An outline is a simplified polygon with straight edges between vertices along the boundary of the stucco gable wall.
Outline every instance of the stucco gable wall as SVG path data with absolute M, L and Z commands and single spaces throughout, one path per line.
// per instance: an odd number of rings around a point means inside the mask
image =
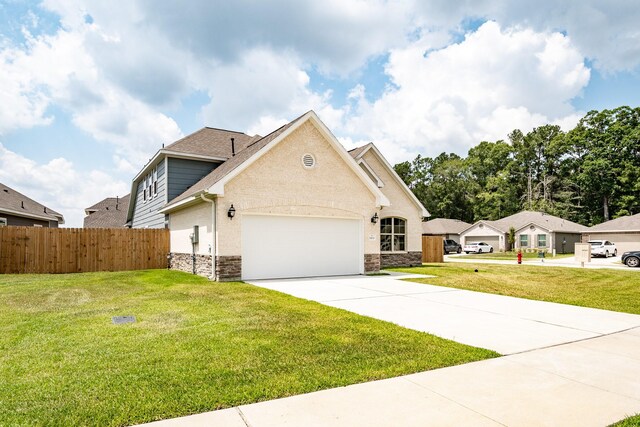
M 362 219 L 364 226 L 364 253 L 379 253 L 379 231 L 377 225 L 373 225 L 369 219 L 376 211 L 375 204 L 375 197 L 355 173 L 349 167 L 330 144 L 311 123 L 306 122 L 232 180 L 226 184 L 224 197 L 218 198 L 218 256 L 233 256 L 241 254 L 241 230 L 243 214 L 263 214 L 317 216 L 329 216 Z M 302 164 L 302 156 L 307 153 L 312 154 L 316 160 L 316 166 L 311 169 L 305 169 Z M 231 203 L 236 210 L 236 217 L 231 220 L 226 216 Z
M 499 247 L 494 249 L 504 251 L 506 246 L 506 233 L 503 233 L 488 226 L 485 224 L 479 223 L 474 225 L 465 231 L 460 234 L 460 243 L 464 245 L 472 241 L 478 240 L 477 237 L 481 236 L 502 237 L 499 241 Z M 472 239 L 468 239 L 468 237 L 472 237 Z
M 528 243 L 527 248 L 553 248 L 555 239 L 554 233 L 542 227 L 538 226 L 534 224 L 528 224 L 515 232 L 515 244 L 516 248 L 521 248 L 521 235 L 525 235 L 529 237 L 527 239 Z M 538 246 L 538 235 L 546 235 L 546 244 L 543 246 Z
M 405 192 L 378 157 L 372 150 L 368 150 L 362 158 L 382 181 L 385 185 L 380 189 L 390 202 L 390 206 L 383 208 L 378 215 L 382 218 L 387 217 L 401 217 L 407 219 L 407 224 L 408 230 L 406 251 L 422 251 L 422 212 Z

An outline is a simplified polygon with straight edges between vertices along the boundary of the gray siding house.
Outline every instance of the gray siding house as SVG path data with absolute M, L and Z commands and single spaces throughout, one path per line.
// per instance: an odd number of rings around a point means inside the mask
M 588 227 L 546 213 L 533 211 L 523 211 L 516 214 L 494 221 L 478 221 L 460 233 L 461 242 L 462 246 L 471 242 L 484 242 L 493 246 L 495 250 L 503 251 L 508 250 L 537 251 L 542 250 L 549 252 L 566 253 L 573 253 L 575 243 L 580 242 L 580 236 Z M 511 228 L 515 230 L 515 238 L 514 247 L 510 247 L 508 240 L 508 235 Z
M 63 215 L 43 205 L 5 185 L 0 182 L 0 227 L 5 226 L 58 227 L 59 224 L 64 224 L 64 220 Z
M 158 212 L 162 207 L 184 192 L 220 165 L 259 137 L 252 137 L 243 133 L 206 127 L 173 143 L 159 150 L 133 179 L 131 193 L 131 200 L 127 214 L 127 226 L 134 228 L 167 228 L 167 219 L 165 214 Z

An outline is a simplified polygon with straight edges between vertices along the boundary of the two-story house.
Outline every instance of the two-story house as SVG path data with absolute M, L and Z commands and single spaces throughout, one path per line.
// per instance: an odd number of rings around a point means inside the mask
M 263 137 L 219 129 L 205 128 L 160 150 L 133 180 L 128 220 L 132 227 L 168 227 L 170 231 L 171 268 L 197 273 L 220 280 L 321 276 L 372 273 L 386 266 L 421 264 L 422 219 L 430 215 L 372 143 L 347 152 L 312 110 Z
M 188 189 L 213 170 L 243 149 L 253 140 L 260 136 L 252 137 L 240 132 L 205 127 L 159 150 L 135 177 L 132 182 L 131 195 L 127 216 L 127 225 L 133 228 L 168 228 L 168 216 L 164 213 L 158 212 L 161 208 Z

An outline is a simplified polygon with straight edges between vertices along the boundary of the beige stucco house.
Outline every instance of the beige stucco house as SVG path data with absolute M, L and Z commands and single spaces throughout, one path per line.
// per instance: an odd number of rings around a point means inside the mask
M 583 241 L 596 240 L 608 240 L 615 243 L 619 254 L 621 254 L 627 251 L 640 250 L 640 214 L 620 217 L 591 227 L 583 233 Z
M 581 233 L 588 229 L 584 226 L 543 212 L 524 211 L 495 221 L 478 221 L 460 233 L 461 245 L 472 242 L 484 242 L 493 246 L 495 251 L 502 251 L 514 249 L 531 250 L 544 250 L 548 252 L 569 253 L 574 252 L 574 244 L 581 241 Z M 515 231 L 515 243 L 513 249 L 509 244 L 508 239 L 509 231 L 513 227 Z
M 172 268 L 191 271 L 220 280 L 302 277 L 329 275 L 360 274 L 377 271 L 384 266 L 421 264 L 421 221 L 428 213 L 372 143 L 347 152 L 314 112 L 310 111 L 264 137 L 256 137 L 176 198 L 167 203 L 159 212 L 167 215 L 170 232 Z

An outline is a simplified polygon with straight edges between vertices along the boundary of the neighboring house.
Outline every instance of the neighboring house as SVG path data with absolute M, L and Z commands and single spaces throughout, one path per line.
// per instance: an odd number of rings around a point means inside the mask
M 57 227 L 61 224 L 64 224 L 64 217 L 59 213 L 37 202 L 1 183 L 0 184 L 0 226 L 24 226 L 47 227 Z
M 426 236 L 432 236 L 441 237 L 444 239 L 449 239 L 460 243 L 460 233 L 473 225 L 460 220 L 441 218 L 434 218 L 436 219 L 431 219 L 422 223 L 422 234 Z
M 589 228 L 583 234 L 583 242 L 600 239 L 615 242 L 619 255 L 626 251 L 636 250 L 640 250 L 640 214 L 626 216 L 608 221 Z
M 503 251 L 513 249 L 543 249 L 549 252 L 554 250 L 558 253 L 572 253 L 574 249 L 574 244 L 581 241 L 581 233 L 587 230 L 585 226 L 551 215 L 542 212 L 525 211 L 494 221 L 478 221 L 461 233 L 461 244 L 480 241 L 492 245 L 495 250 Z M 511 227 L 515 228 L 515 243 L 514 248 L 509 247 L 508 236 Z
M 171 144 L 159 150 L 135 177 L 132 182 L 131 193 L 131 200 L 126 217 L 128 226 L 135 228 L 166 228 L 168 224 L 168 218 L 166 214 L 158 211 L 163 207 L 233 156 L 234 152 L 239 152 L 259 136 L 252 137 L 242 133 L 238 132 L 206 127 Z
M 209 150 L 219 150 L 221 159 L 202 178 L 164 205 L 158 215 L 167 215 L 171 244 L 171 267 L 223 280 L 321 276 L 326 275 L 360 274 L 378 271 L 381 266 L 402 265 L 419 265 L 421 261 L 421 223 L 428 213 L 372 143 L 347 152 L 315 114 L 311 111 L 264 137 L 253 137 L 226 131 L 226 137 L 201 142 Z M 231 137 L 236 138 L 235 155 L 229 151 Z M 148 173 L 148 167 L 139 176 Z
M 126 227 L 128 208 L 129 208 L 130 194 L 120 197 L 113 197 L 107 198 L 84 210 L 86 215 L 84 219 L 83 228 L 117 228 Z

